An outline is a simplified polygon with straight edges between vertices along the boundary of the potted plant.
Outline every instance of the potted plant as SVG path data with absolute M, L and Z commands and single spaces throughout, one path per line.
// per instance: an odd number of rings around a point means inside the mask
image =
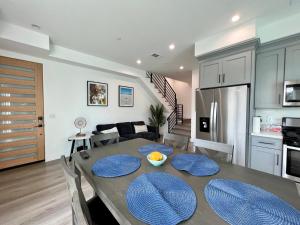
M 156 127 L 157 131 L 158 137 L 160 137 L 159 130 L 159 128 L 163 126 L 166 122 L 166 118 L 164 114 L 164 108 L 162 104 L 158 104 L 155 106 L 151 105 L 150 107 L 151 117 L 149 117 L 149 122 L 151 126 Z

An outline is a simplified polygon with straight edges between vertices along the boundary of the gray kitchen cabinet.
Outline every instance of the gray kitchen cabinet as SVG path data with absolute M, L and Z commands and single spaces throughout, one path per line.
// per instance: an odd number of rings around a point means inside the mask
M 265 148 L 256 146 L 252 146 L 251 163 L 251 168 L 257 170 L 265 172 L 270 174 L 274 174 L 275 161 L 275 157 L 274 150 L 272 149 Z
M 224 86 L 229 86 L 249 83 L 251 82 L 252 52 L 250 51 L 246 51 L 244 52 L 224 57 L 217 60 L 208 61 L 201 63 L 200 68 L 200 89 L 207 88 L 217 87 Z
M 292 46 L 286 48 L 286 59 L 285 76 L 285 80 L 287 81 L 300 80 L 300 44 Z
M 282 49 L 278 49 L 261 53 L 257 55 L 256 68 L 255 96 L 255 108 L 281 108 L 282 106 L 283 87 L 284 75 L 284 64 L 285 50 L 283 47 Z
M 251 168 L 257 170 L 272 174 L 274 175 L 281 176 L 282 160 L 282 141 L 278 139 L 262 137 L 252 136 L 252 140 L 251 161 Z
M 237 54 L 227 57 L 223 58 L 222 63 L 222 81 L 221 81 L 223 86 L 237 85 L 239 84 L 250 83 L 251 81 L 251 51 L 247 51 L 242 53 Z
M 209 61 L 201 64 L 201 68 L 200 84 L 200 88 L 206 88 L 217 87 L 221 85 L 221 78 L 220 76 L 222 67 L 221 66 L 221 61 L 219 60 L 215 60 L 213 61 Z
M 282 170 L 282 151 L 280 150 L 275 150 L 275 160 L 274 171 L 274 175 L 281 176 Z

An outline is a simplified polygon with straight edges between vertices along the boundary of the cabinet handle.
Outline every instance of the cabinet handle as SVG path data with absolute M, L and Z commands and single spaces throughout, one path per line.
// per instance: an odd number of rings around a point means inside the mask
M 218 77 L 218 83 L 221 83 L 221 74 L 219 74 Z
M 279 94 L 278 97 L 278 103 L 281 104 L 281 94 Z
M 221 82 L 225 83 L 225 73 L 223 73 L 223 81 Z
M 279 154 L 276 154 L 276 164 L 278 167 L 279 163 Z
M 265 142 L 259 141 L 261 142 L 257 142 L 261 144 L 274 145 L 274 143 Z

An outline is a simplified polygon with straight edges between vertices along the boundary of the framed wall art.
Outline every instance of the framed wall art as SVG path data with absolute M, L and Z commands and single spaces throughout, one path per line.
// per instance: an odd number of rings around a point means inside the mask
M 108 84 L 106 83 L 97 82 L 91 81 L 87 81 L 87 105 L 90 106 L 108 106 Z
M 133 87 L 121 86 L 120 84 L 119 89 L 119 106 L 122 107 L 133 107 L 134 105 L 134 89 Z

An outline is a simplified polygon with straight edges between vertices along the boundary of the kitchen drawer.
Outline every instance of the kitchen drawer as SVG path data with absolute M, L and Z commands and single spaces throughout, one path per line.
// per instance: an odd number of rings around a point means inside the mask
M 252 136 L 252 144 L 253 146 L 257 146 L 267 148 L 282 150 L 282 140 L 278 139 L 263 137 L 256 136 Z

